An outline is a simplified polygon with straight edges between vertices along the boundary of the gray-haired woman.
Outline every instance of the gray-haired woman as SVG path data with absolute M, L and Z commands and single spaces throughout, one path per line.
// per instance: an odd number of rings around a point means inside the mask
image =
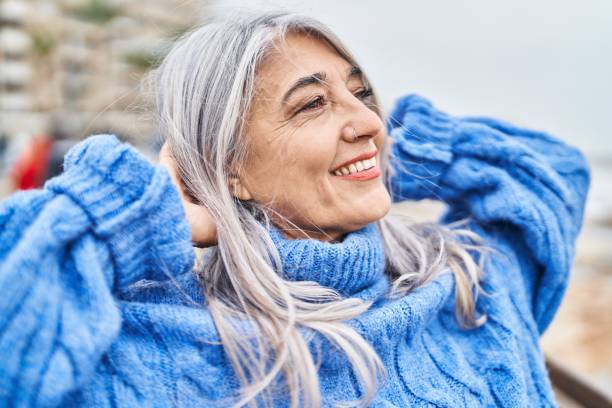
M 566 286 L 589 178 L 583 155 L 550 136 L 487 118 L 456 118 L 437 111 L 427 100 L 413 95 L 402 98 L 384 126 L 381 109 L 363 69 L 334 35 L 319 22 L 289 13 L 236 16 L 200 27 L 179 40 L 155 74 L 160 127 L 167 140 L 157 167 L 112 136 L 93 136 L 73 149 L 66 157 L 64 173 L 38 191 L 14 195 L 0 206 L 0 374 L 0 402 L 10 406 L 215 406 L 219 405 L 320 406 L 546 406 L 555 404 L 537 338 L 550 322 Z M 419 224 L 389 212 L 391 199 L 442 198 L 450 208 L 440 223 Z M 196 264 L 192 244 L 211 247 Z

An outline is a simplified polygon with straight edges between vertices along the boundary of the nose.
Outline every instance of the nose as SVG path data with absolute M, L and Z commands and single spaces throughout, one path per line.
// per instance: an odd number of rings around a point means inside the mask
M 354 126 L 348 125 L 342 128 L 342 138 L 345 142 L 352 143 L 357 141 L 359 137 L 357 131 Z
M 353 99 L 347 108 L 347 120 L 341 131 L 341 138 L 348 143 L 353 143 L 365 137 L 372 138 L 379 134 L 383 129 L 383 124 L 382 120 L 374 111 L 364 104 L 364 102 L 351 95 Z

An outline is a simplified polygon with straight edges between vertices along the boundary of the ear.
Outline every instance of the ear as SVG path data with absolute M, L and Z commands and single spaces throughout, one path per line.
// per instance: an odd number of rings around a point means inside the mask
M 235 197 L 241 200 L 246 201 L 251 200 L 252 198 L 251 194 L 245 185 L 240 181 L 239 177 L 235 176 L 231 176 L 229 180 L 229 184 L 230 190 Z

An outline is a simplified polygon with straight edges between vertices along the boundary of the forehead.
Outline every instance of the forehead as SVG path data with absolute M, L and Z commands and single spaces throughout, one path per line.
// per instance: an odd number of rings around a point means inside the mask
M 341 57 L 338 53 L 327 41 L 316 36 L 302 33 L 288 33 L 284 39 L 276 40 L 275 46 L 258 69 L 256 81 L 258 90 L 264 93 L 269 97 L 275 96 L 280 97 L 282 92 L 288 88 L 296 79 L 319 72 L 325 72 L 330 82 L 335 77 L 344 80 L 346 73 L 352 65 Z

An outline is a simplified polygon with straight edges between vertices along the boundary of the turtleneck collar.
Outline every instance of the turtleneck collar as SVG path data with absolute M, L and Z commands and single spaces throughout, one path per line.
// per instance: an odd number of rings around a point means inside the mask
M 347 234 L 342 242 L 332 243 L 309 239 L 289 239 L 284 237 L 280 230 L 274 228 L 270 230 L 272 238 L 279 252 L 283 267 L 283 274 L 286 279 L 296 281 L 314 281 L 324 286 L 334 289 L 345 296 L 372 297 L 363 292 L 380 291 L 379 286 L 387 286 L 387 280 L 384 275 L 385 261 L 382 240 L 375 224 L 371 224 L 360 230 Z

